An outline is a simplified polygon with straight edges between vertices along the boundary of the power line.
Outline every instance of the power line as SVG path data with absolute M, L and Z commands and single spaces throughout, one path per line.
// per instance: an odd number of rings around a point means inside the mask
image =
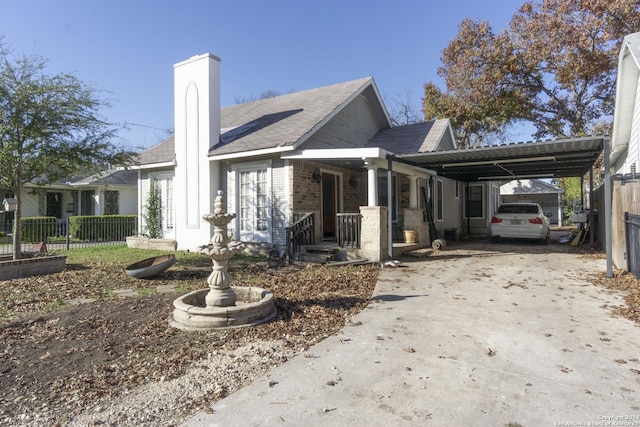
M 146 125 L 136 123 L 128 122 L 124 122 L 125 127 L 126 126 L 130 125 L 132 126 L 136 126 L 145 128 L 154 129 L 165 132 L 168 130 L 166 129 L 164 129 Z

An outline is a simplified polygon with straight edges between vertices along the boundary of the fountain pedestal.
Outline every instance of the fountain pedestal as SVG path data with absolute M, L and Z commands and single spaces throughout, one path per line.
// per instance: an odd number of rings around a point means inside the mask
M 174 301 L 174 311 L 168 322 L 173 326 L 182 329 L 202 330 L 248 326 L 265 322 L 275 318 L 276 310 L 272 292 L 261 288 L 253 287 L 231 287 L 232 278 L 228 271 L 228 263 L 231 257 L 244 249 L 244 245 L 239 242 L 229 243 L 227 236 L 227 225 L 235 218 L 235 214 L 223 213 L 222 193 L 219 191 L 214 204 L 214 214 L 203 215 L 203 219 L 214 226 L 214 232 L 209 244 L 199 251 L 211 258 L 213 264 L 212 272 L 206 281 L 210 288 L 192 292 L 179 298 Z

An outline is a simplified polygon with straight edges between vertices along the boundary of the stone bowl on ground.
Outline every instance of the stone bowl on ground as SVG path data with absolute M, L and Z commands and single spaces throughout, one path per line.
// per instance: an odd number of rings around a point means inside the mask
M 128 275 L 137 278 L 146 278 L 155 276 L 163 272 L 175 263 L 176 259 L 174 254 L 167 254 L 146 259 L 132 264 L 126 267 L 125 270 Z

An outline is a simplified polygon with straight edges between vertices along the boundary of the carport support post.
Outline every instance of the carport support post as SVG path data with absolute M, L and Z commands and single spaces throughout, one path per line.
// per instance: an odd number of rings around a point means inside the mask
M 612 264 L 612 226 L 611 228 L 612 220 L 611 216 L 612 214 L 612 187 L 610 172 L 610 156 L 609 137 L 603 138 L 604 152 L 604 183 L 605 187 L 604 191 L 605 217 L 605 231 L 606 253 L 606 273 L 608 278 L 613 277 Z
M 392 222 L 393 214 L 392 210 L 393 206 L 393 201 L 394 193 L 393 195 L 392 176 L 392 163 L 393 155 L 387 155 L 388 166 L 387 167 L 387 191 L 388 199 L 387 197 L 388 209 L 388 253 L 389 259 L 393 259 L 393 224 Z
M 580 195 L 581 199 L 580 206 L 580 212 L 583 212 L 584 210 L 584 176 L 581 176 L 580 179 Z
M 589 225 L 590 233 L 589 231 L 590 239 L 590 247 L 593 248 L 595 241 L 594 234 L 595 236 L 594 221 L 594 211 L 593 192 L 594 194 L 593 188 L 594 184 L 593 177 L 593 166 L 591 166 L 589 170 L 590 187 L 589 188 Z
M 469 198 L 470 192 L 469 187 L 469 183 L 467 180 L 465 187 L 465 211 L 467 219 L 467 233 L 470 234 L 470 223 L 469 206 L 468 208 L 469 202 Z

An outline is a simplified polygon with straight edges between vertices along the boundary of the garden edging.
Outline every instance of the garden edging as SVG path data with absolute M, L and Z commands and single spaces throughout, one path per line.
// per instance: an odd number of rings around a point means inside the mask
M 50 274 L 62 271 L 66 266 L 66 255 L 53 255 L 51 256 L 42 256 L 23 258 L 16 260 L 11 259 L 7 260 L 0 260 L 0 280 L 7 280 L 28 277 L 36 275 Z

